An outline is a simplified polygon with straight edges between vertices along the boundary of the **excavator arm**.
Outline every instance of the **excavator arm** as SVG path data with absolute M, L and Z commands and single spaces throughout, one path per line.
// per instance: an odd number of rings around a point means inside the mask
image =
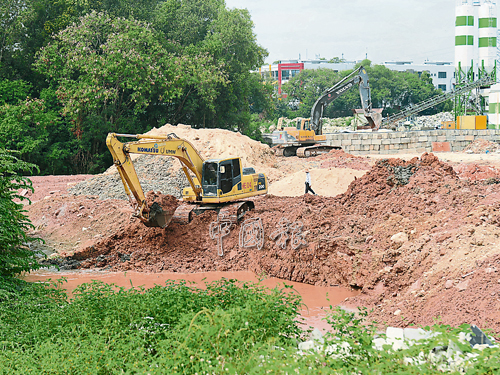
M 146 203 L 146 198 L 139 181 L 138 177 L 131 159 L 130 154 L 137 154 L 160 155 L 176 157 L 181 162 L 182 168 L 196 196 L 196 201 L 201 201 L 202 188 L 201 187 L 201 174 L 204 160 L 191 143 L 185 140 L 178 138 L 174 133 L 164 136 L 136 135 L 109 133 L 106 140 L 106 144 L 112 155 L 114 163 L 117 168 L 121 178 L 127 195 L 131 203 L 135 210 L 135 215 L 143 221 L 147 226 L 158 226 L 162 227 L 168 224 L 170 213 L 164 213 L 159 206 L 145 213 Z M 116 137 L 136 138 L 139 141 L 124 143 L 120 142 Z M 193 173 L 195 178 L 192 177 L 189 171 Z
M 355 85 L 359 84 L 359 89 L 362 107 L 365 115 L 372 129 L 378 129 L 382 119 L 379 113 L 373 112 L 372 107 L 368 75 L 365 69 L 361 65 L 359 68 L 327 90 L 317 100 L 314 104 L 311 110 L 311 127 L 317 136 L 322 134 L 322 124 L 321 119 L 323 115 L 324 107 L 342 95 Z

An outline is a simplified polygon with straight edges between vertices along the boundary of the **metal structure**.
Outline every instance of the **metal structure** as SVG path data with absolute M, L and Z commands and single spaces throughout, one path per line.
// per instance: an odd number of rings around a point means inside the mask
M 455 91 L 436 96 L 420 103 L 406 108 L 399 112 L 388 117 L 382 121 L 381 128 L 387 127 L 391 124 L 404 119 L 412 115 L 433 107 L 447 100 L 452 99 L 471 92 L 476 89 L 493 84 L 496 81 L 490 76 L 485 76 L 479 80 L 467 83 L 456 87 Z
M 485 0 L 483 4 L 479 6 L 478 28 L 479 32 L 478 39 L 479 73 L 479 79 L 485 75 L 491 75 L 492 73 L 496 74 L 497 37 L 497 9 L 495 4 L 488 0 Z
M 460 95 L 454 95 L 454 117 L 468 115 L 484 115 L 486 106 L 486 100 L 478 88 L 486 88 L 497 81 L 497 8 L 495 0 L 457 0 L 456 7 L 455 36 L 455 92 L 462 91 Z M 477 79 L 482 81 L 484 77 L 489 80 L 490 84 L 481 84 L 476 87 L 476 92 L 461 89 L 466 88 Z
M 475 51 L 474 47 L 475 25 L 475 11 L 474 7 L 469 0 L 458 0 L 456 8 L 455 33 L 455 54 L 456 82 L 470 81 L 474 80 L 474 61 Z

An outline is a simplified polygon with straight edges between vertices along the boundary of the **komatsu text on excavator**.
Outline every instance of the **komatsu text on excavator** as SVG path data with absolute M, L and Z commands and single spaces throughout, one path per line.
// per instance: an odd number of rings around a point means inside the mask
M 281 128 L 278 124 L 278 129 L 271 134 L 264 135 L 275 148 L 277 156 L 294 156 L 305 157 L 314 156 L 340 147 L 330 146 L 326 144 L 326 137 L 322 131 L 322 118 L 324 107 L 345 93 L 357 84 L 359 89 L 363 111 L 369 125 L 365 127 L 374 130 L 378 130 L 383 117 L 380 113 L 373 111 L 368 76 L 366 71 L 361 65 L 359 68 L 327 90 L 316 100 L 311 110 L 311 118 L 307 119 L 299 118 L 295 127 L 289 127 Z
M 165 228 L 171 221 L 185 223 L 190 221 L 193 213 L 199 213 L 205 210 L 215 210 L 226 213 L 240 219 L 246 211 L 254 208 L 254 202 L 250 200 L 241 200 L 259 195 L 266 194 L 268 189 L 268 179 L 263 173 L 255 173 L 254 168 L 242 168 L 240 157 L 221 159 L 213 159 L 205 161 L 191 143 L 185 139 L 181 139 L 172 133 L 166 136 L 137 135 L 109 133 L 106 142 L 122 180 L 126 192 L 135 211 L 134 215 L 143 221 L 146 226 Z M 183 189 L 182 196 L 183 202 L 174 212 L 166 210 L 156 202 L 147 207 L 147 202 L 132 161 L 130 154 L 143 154 L 175 157 L 180 161 L 183 170 L 191 186 Z M 136 138 L 137 141 L 125 143 L 120 142 L 117 137 Z

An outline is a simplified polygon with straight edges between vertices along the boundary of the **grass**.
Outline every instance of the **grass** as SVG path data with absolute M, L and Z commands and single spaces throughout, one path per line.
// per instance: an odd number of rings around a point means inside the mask
M 303 302 L 286 284 L 281 288 L 268 289 L 258 284 L 239 282 L 235 280 L 222 280 L 207 284 L 206 289 L 197 288 L 184 282 L 169 281 L 164 285 L 149 289 L 137 288 L 126 289 L 98 282 L 84 284 L 75 290 L 71 301 L 59 287 L 61 282 L 31 284 L 25 283 L 17 292 L 0 295 L 0 374 L 332 374 L 433 374 L 444 370 L 451 373 L 490 374 L 500 373 L 499 348 L 475 351 L 459 340 L 457 334 L 468 327 L 454 328 L 437 324 L 432 329 L 442 332 L 439 336 L 404 350 L 392 350 L 389 345 L 382 351 L 373 348 L 373 340 L 376 335 L 374 325 L 366 323 L 366 310 L 362 309 L 356 314 L 332 308 L 332 314 L 327 318 L 333 330 L 325 336 L 325 343 L 310 352 L 299 352 L 296 347 L 308 334 L 299 328 L 298 312 Z M 434 348 L 451 343 L 462 350 L 465 360 L 460 366 L 450 367 L 444 359 L 432 354 Z M 408 358 L 418 359 L 409 364 Z

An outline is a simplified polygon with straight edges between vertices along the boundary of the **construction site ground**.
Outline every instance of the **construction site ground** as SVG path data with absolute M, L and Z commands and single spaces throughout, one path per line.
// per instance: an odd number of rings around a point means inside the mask
M 358 293 L 343 303 L 348 307 L 364 306 L 372 310 L 370 317 L 380 323 L 393 326 L 430 325 L 437 321 L 456 326 L 465 322 L 492 329 L 496 338 L 500 337 L 500 153 L 484 151 L 492 145 L 476 140 L 466 152 L 430 154 L 357 157 L 338 151 L 308 159 L 275 157 L 267 146 L 236 133 L 214 129 L 192 129 L 187 126 L 167 126 L 151 131 L 155 134 L 175 133 L 180 137 L 190 140 L 205 158 L 242 156 L 244 166 L 251 166 L 270 177 L 269 194 L 255 200 L 255 210 L 247 213 L 245 219 L 261 220 L 264 237 L 262 248 L 240 246 L 241 221 L 222 240 L 222 257 L 216 241 L 210 234 L 210 224 L 217 221 L 217 213 L 209 212 L 196 216 L 189 225 L 171 224 L 165 229 L 149 228 L 130 216 L 133 210 L 123 196 L 123 187 L 113 166 L 100 176 L 50 176 L 32 177 L 35 193 L 21 192 L 33 201 L 25 207 L 34 226 L 31 234 L 45 240 L 45 245 L 37 245 L 53 258 L 65 257 L 60 264 L 70 267 L 116 271 L 196 273 L 214 271 L 249 271 L 261 277 L 272 277 L 318 286 L 342 286 Z M 161 156 L 135 160 L 146 169 L 138 169 L 138 175 L 151 183 L 152 189 L 165 192 L 156 182 L 168 185 L 169 194 L 178 197 L 184 183 L 177 160 L 165 162 Z M 311 171 L 312 187 L 319 196 L 304 195 L 305 168 Z M 286 229 L 290 238 L 282 246 Z

